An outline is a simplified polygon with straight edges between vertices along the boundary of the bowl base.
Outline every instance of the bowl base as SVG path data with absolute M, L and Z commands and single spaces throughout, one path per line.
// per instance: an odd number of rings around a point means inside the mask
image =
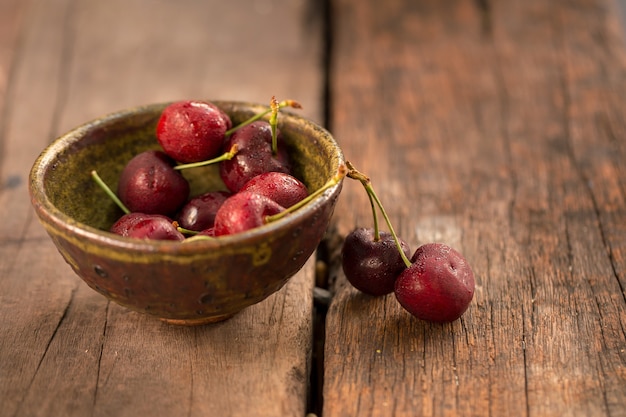
M 183 326 L 196 326 L 209 324 L 221 322 L 226 320 L 234 316 L 234 312 L 229 314 L 227 314 L 216 316 L 207 317 L 188 319 L 177 319 L 161 318 L 160 320 L 168 324 Z

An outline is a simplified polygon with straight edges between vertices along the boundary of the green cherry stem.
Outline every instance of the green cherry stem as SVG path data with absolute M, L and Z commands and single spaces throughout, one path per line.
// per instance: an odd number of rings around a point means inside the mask
M 255 115 L 241 123 L 233 127 L 225 132 L 225 136 L 229 136 L 237 130 L 254 122 L 261 119 L 272 112 L 272 107 L 262 112 Z M 301 109 L 302 107 L 300 103 L 294 100 L 285 100 L 278 103 L 278 108 L 290 107 L 296 109 Z
M 380 241 L 380 234 L 377 209 L 376 208 L 376 204 L 374 199 L 370 192 L 366 192 L 369 200 L 372 212 L 373 221 L 374 225 L 374 241 Z M 347 176 L 351 178 L 358 180 L 365 186 L 366 183 L 370 183 L 370 178 L 354 169 L 354 167 L 348 160 L 347 163 L 349 170 Z
M 396 246 L 407 268 L 411 266 L 412 264 L 402 249 L 399 239 L 383 206 L 380 200 L 372 187 L 370 178 L 357 170 L 354 167 L 349 161 L 345 161 L 348 168 L 347 177 L 360 181 L 364 187 L 371 201 L 373 200 L 380 210 L 383 216 L 391 234 L 396 244 Z M 376 219 L 375 214 L 374 217 Z
M 210 236 L 196 234 L 187 238 L 182 242 L 183 244 L 191 242 L 204 240 L 206 241 L 215 240 L 215 238 Z
M 184 243 L 202 240 L 215 240 L 215 238 L 210 236 L 204 235 L 200 235 L 201 232 L 188 229 L 179 226 L 177 222 L 175 222 L 176 229 L 181 233 L 184 235 L 188 235 L 191 236 L 187 238 L 182 242 Z
M 276 155 L 278 151 L 277 140 L 277 128 L 278 120 L 277 120 L 279 108 L 279 104 L 275 97 L 276 96 L 272 96 L 270 104 L 271 110 L 271 115 L 269 121 L 272 137 L 272 155 Z
M 125 214 L 129 214 L 131 212 L 111 189 L 101 178 L 95 170 L 91 170 L 91 175 L 94 180 L 105 192 L 118 206 Z
M 180 226 L 176 226 L 177 230 L 183 234 L 190 235 L 194 236 L 200 233 L 200 232 L 184 228 Z
M 345 166 L 341 165 L 338 170 L 336 174 L 320 188 L 315 191 L 302 200 L 295 204 L 287 208 L 283 211 L 274 215 L 266 216 L 265 219 L 265 223 L 269 223 L 278 220 L 299 209 L 311 201 L 319 196 L 328 189 L 336 185 L 346 176 L 348 172 Z
M 219 156 L 215 158 L 208 160 L 198 162 L 183 164 L 178 165 L 173 168 L 176 170 L 181 170 L 205 166 L 223 161 L 232 159 L 238 151 L 238 147 L 235 143 L 230 150 Z
M 374 227 L 374 240 L 379 242 L 380 238 L 380 233 L 377 212 L 374 199 L 371 194 L 368 191 L 367 193 L 370 204 L 372 212 Z

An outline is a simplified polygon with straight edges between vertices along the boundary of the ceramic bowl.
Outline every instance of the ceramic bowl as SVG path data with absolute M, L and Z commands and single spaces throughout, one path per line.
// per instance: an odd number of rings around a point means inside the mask
M 289 216 L 247 232 L 213 239 L 182 243 L 125 238 L 108 232 L 109 228 L 122 213 L 91 178 L 90 172 L 95 169 L 114 190 L 117 185 L 117 179 L 124 165 L 140 151 L 159 148 L 155 135 L 156 123 L 167 102 L 120 111 L 86 123 L 59 137 L 41 153 L 31 169 L 29 187 L 32 204 L 38 217 L 60 253 L 73 270 L 92 288 L 114 302 L 138 312 L 146 313 L 171 323 L 191 325 L 221 321 L 264 299 L 281 288 L 305 263 L 314 252 L 327 228 L 342 186 L 341 182 Z M 344 161 L 341 149 L 328 131 L 309 120 L 289 112 L 280 112 L 279 124 L 294 165 L 294 173 L 312 190 L 319 188 L 334 176 Z M 191 184 L 192 194 L 223 187 L 216 166 L 184 170 Z M 241 102 L 213 101 L 237 123 L 265 110 L 266 106 Z

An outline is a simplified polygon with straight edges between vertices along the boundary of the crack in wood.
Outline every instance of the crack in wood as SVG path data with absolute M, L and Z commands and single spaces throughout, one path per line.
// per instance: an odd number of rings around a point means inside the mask
M 521 308 L 522 322 L 522 333 L 521 338 L 523 359 L 524 371 L 524 390 L 525 408 L 525 412 L 527 417 L 531 415 L 529 396 L 529 370 L 528 368 L 529 364 L 527 352 L 527 339 L 528 331 L 526 325 L 526 311 L 523 304 Z
M 333 295 L 331 277 L 335 275 L 335 271 L 338 266 L 336 258 L 341 246 L 342 238 L 332 222 L 316 251 L 316 285 L 314 289 L 314 295 L 312 348 L 307 407 L 307 415 L 320 416 L 323 409 L 324 363 L 324 356 L 326 332 L 326 317 Z M 325 128 L 332 131 L 333 119 L 332 121 L 333 107 L 332 86 L 334 33 L 333 6 L 332 0 L 323 0 L 319 3 L 322 26 L 321 66 L 322 74 L 322 122 Z
M 95 385 L 92 403 L 92 415 L 96 409 L 96 405 L 100 383 L 100 375 L 103 355 L 108 323 L 108 312 L 109 314 L 110 301 L 107 300 L 106 305 L 104 316 L 104 321 L 102 331 L 102 341 L 100 344 L 100 350 L 98 355 L 96 376 Z M 110 372 L 107 376 L 107 381 L 110 374 Z
M 492 13 L 492 8 L 489 0 L 475 0 L 475 4 L 479 11 L 481 16 L 481 28 L 483 35 L 488 37 L 492 36 L 493 32 Z
M 324 361 L 324 356 L 326 332 L 326 318 L 334 293 L 334 277 L 339 273 L 341 248 L 343 244 L 343 239 L 333 221 L 329 227 L 316 252 L 316 285 L 314 292 L 313 337 L 311 368 L 309 379 L 309 396 L 307 408 L 308 415 L 320 416 L 323 409 Z

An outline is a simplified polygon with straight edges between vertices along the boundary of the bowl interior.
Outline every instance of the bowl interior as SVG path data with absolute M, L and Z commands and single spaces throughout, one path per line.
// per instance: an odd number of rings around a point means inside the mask
M 42 164 L 37 164 L 42 171 L 42 193 L 59 213 L 80 225 L 106 231 L 122 213 L 91 178 L 90 173 L 94 169 L 114 191 L 117 186 L 117 179 L 126 163 L 139 152 L 149 149 L 159 149 L 155 134 L 157 121 L 167 102 L 116 113 L 86 124 L 68 133 L 53 143 L 42 155 Z M 310 121 L 293 114 L 282 112 L 279 116 L 279 128 L 282 132 L 294 166 L 294 175 L 303 181 L 311 191 L 319 188 L 335 174 L 342 159 L 339 149 L 326 131 Z M 190 169 L 183 171 L 190 183 L 192 196 L 211 190 L 226 189 L 219 176 L 217 165 L 207 167 Z M 266 106 L 236 102 L 214 102 L 228 113 L 235 125 L 262 111 L 267 110 Z

